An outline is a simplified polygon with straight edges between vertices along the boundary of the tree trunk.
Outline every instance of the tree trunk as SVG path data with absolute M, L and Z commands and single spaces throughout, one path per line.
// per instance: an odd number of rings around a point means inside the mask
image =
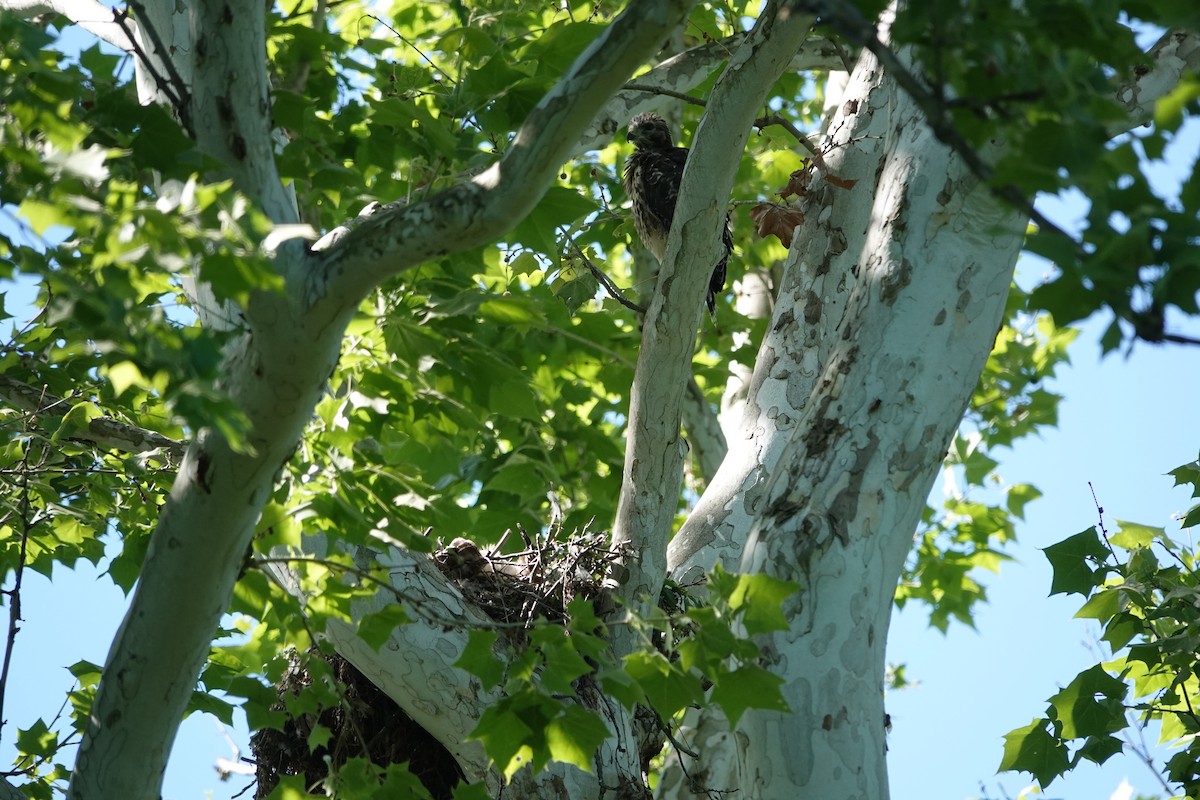
M 659 789 L 662 797 L 686 797 L 696 784 L 717 792 L 738 790 L 747 797 L 882 798 L 887 796 L 883 696 L 884 651 L 894 588 L 928 493 L 999 327 L 1025 220 L 1002 206 L 931 133 L 917 107 L 886 78 L 868 54 L 859 63 L 834 124 L 828 165 L 838 177 L 857 182 L 848 190 L 820 183 L 804 207 L 806 220 L 793 247 L 773 320 L 759 354 L 745 414 L 726 463 L 671 547 L 672 574 L 683 584 L 718 561 L 732 571 L 767 574 L 798 583 L 802 589 L 786 610 L 791 630 L 763 638 L 771 670 L 786 681 L 784 692 L 794 714 L 749 710 L 732 733 L 720 712 L 700 711 L 689 716 L 682 735 L 700 759 L 676 756 Z

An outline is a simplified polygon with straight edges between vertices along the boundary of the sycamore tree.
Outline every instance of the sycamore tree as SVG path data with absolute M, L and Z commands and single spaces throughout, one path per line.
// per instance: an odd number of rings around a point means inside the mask
M 1054 421 L 1056 398 L 1039 384 L 1064 357 L 1069 322 L 1099 312 L 1113 319 L 1102 343 L 1183 341 L 1170 320 L 1197 312 L 1200 181 L 1188 181 L 1180 198 L 1158 198 L 1143 174 L 1197 103 L 1200 17 L 1189 2 L 882 3 L 492 2 L 134 2 L 111 9 L 89 0 L 0 0 L 2 277 L 37 280 L 38 306 L 2 349 L 3 559 L 11 652 L 17 637 L 21 574 L 89 559 L 133 597 L 104 666 L 78 662 L 67 722 L 18 721 L 19 762 L 0 791 L 36 797 L 155 798 L 179 720 L 192 710 L 228 717 L 239 704 L 256 731 L 309 719 L 303 740 L 329 774 L 276 776 L 275 795 L 432 796 L 886 798 L 885 646 L 892 603 L 923 601 L 940 628 L 985 597 L 970 571 L 997 562 L 1033 487 L 1013 485 L 994 503 L 973 496 L 997 463 L 988 452 Z M 1132 568 L 1094 537 L 1057 552 L 1065 589 L 1100 595 L 1125 647 L 1152 616 L 1167 638 L 1188 632 L 1192 556 L 1173 549 L 1184 568 L 1163 576 L 1144 559 L 1155 535 L 1133 530 L 1117 544 L 1143 556 Z M 637 247 L 620 181 L 627 119 L 647 109 L 666 114 L 692 147 L 663 263 Z M 446 754 L 452 779 L 433 786 L 417 761 L 386 763 L 363 741 L 348 758 L 317 710 L 352 702 L 328 657 L 336 652 Z M 1004 763 L 1049 781 L 1083 757 L 1101 761 L 1115 751 L 1081 723 L 1130 673 L 1093 677 L 1012 741 Z M 1073 187 L 1092 202 L 1083 231 L 1070 236 L 1033 210 L 1032 197 Z M 731 287 L 710 322 L 702 302 L 728 211 L 736 234 Z M 1056 273 L 1029 296 L 1009 287 L 1022 247 L 1052 260 Z M 1165 656 L 1172 712 L 1197 696 L 1193 661 Z M 1154 573 L 1162 584 L 1134 604 L 1105 580 Z M 934 477 L 951 468 L 967 490 L 927 508 Z M 69 47 L 59 35 L 72 22 L 94 39 Z M 299 663 L 308 677 L 277 695 Z

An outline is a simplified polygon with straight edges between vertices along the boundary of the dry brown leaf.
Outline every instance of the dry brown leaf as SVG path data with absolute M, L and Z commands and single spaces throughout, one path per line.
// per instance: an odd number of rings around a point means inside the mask
M 777 237 L 784 246 L 790 248 L 795 227 L 804 223 L 804 214 L 799 210 L 764 201 L 750 209 L 750 215 L 755 223 L 757 233 L 763 237 L 773 235 Z
M 790 174 L 788 183 L 780 193 L 780 197 L 786 200 L 789 196 L 803 196 L 807 194 L 812 172 L 808 163 L 804 168 L 797 170 Z
M 826 181 L 831 184 L 840 188 L 848 190 L 852 189 L 857 183 L 858 179 L 846 179 L 830 174 L 824 176 Z

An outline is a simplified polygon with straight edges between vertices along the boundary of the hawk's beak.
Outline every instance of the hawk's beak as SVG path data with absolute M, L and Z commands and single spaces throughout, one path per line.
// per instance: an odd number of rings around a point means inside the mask
M 633 137 L 632 132 L 627 132 L 626 140 L 629 141 L 633 141 Z

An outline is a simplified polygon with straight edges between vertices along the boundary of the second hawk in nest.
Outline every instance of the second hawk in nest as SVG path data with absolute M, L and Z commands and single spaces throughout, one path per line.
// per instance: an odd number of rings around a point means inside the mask
M 687 148 L 674 146 L 669 128 L 662 118 L 652 112 L 634 116 L 629 125 L 627 139 L 635 144 L 635 151 L 627 161 L 624 178 L 624 186 L 631 201 L 635 227 L 642 242 L 661 263 L 665 256 L 668 237 L 675 211 L 681 179 L 689 152 Z M 724 252 L 711 274 L 706 299 L 709 312 L 715 315 L 715 297 L 725 286 L 727 261 L 732 249 L 732 240 L 727 218 L 722 234 Z

